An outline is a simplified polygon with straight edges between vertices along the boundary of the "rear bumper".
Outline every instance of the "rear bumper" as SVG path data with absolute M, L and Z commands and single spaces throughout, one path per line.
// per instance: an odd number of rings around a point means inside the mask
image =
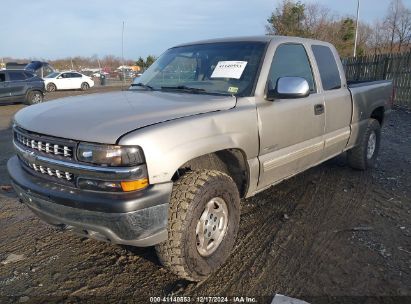
M 25 204 L 40 218 L 50 224 L 99 240 L 114 243 L 142 247 L 155 245 L 167 239 L 167 224 L 169 201 L 172 187 L 172 183 L 154 185 L 138 193 L 123 195 L 103 194 L 99 192 L 84 191 L 48 182 L 30 174 L 23 169 L 18 159 L 15 155 L 8 161 L 7 166 L 12 182 L 21 202 Z

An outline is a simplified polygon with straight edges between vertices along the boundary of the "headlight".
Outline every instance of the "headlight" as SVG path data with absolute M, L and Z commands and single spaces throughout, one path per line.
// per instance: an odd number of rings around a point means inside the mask
M 140 147 L 136 146 L 126 146 L 104 145 L 84 143 L 80 143 L 78 147 L 77 153 L 77 157 L 79 161 L 100 165 L 106 166 L 123 167 L 128 167 L 138 165 L 144 163 L 144 158 L 143 153 Z

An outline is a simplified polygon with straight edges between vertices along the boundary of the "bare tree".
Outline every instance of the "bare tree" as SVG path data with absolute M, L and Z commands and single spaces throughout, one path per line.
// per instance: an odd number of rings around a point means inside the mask
M 373 28 L 368 24 L 366 23 L 361 22 L 359 25 L 358 34 L 358 45 L 359 55 L 363 55 L 367 54 L 372 47 Z
M 390 43 L 390 39 L 391 33 L 389 29 L 388 29 L 383 21 L 378 20 L 374 22 L 370 39 L 370 47 L 374 54 L 379 54 L 383 52 L 387 47 Z
M 407 8 L 403 7 L 401 11 L 399 13 L 397 24 L 395 31 L 398 41 L 398 51 L 401 52 L 401 47 L 404 45 L 408 45 L 410 41 L 411 35 L 411 11 Z
M 388 13 L 385 20 L 385 25 L 390 31 L 390 52 L 394 51 L 393 50 L 396 36 L 396 31 L 399 17 L 401 8 L 405 7 L 404 6 L 402 2 L 402 0 L 391 0 L 388 10 Z
M 327 30 L 331 22 L 333 22 L 334 18 L 335 17 L 331 16 L 330 9 L 317 3 L 309 3 L 305 5 L 305 18 L 303 21 L 303 26 L 305 30 L 312 38 L 316 39 L 325 40 L 328 35 L 328 31 Z

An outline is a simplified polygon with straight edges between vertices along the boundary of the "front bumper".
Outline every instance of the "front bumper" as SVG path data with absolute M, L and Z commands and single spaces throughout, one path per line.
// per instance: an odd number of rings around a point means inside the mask
M 142 247 L 155 245 L 167 239 L 167 223 L 169 203 L 172 187 L 172 182 L 150 186 L 148 189 L 135 193 L 127 193 L 111 194 L 89 191 L 85 191 L 53 183 L 30 174 L 23 169 L 18 158 L 14 156 L 7 162 L 7 167 L 13 186 L 21 201 L 25 204 L 39 217 L 46 222 L 83 235 L 92 238 L 113 243 Z

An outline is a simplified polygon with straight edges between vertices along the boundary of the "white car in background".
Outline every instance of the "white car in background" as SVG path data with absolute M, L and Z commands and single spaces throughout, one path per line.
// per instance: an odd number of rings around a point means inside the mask
M 59 90 L 64 90 L 77 89 L 86 90 L 94 86 L 94 81 L 89 77 L 77 72 L 69 71 L 67 72 L 55 72 L 48 75 L 44 78 L 45 83 L 45 87 L 48 92 Z

